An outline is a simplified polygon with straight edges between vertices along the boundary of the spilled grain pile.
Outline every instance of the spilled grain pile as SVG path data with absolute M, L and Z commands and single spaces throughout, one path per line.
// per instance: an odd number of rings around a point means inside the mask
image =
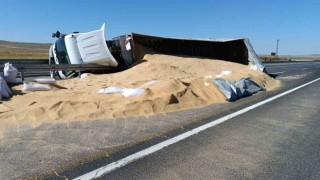
M 249 77 L 261 86 L 269 90 L 271 90 L 279 86 L 279 82 L 271 78 L 266 74 L 252 70 L 247 66 L 235 63 L 217 60 L 186 57 L 181 57 L 157 54 L 146 54 L 144 59 L 128 70 L 114 74 L 92 75 L 79 79 L 79 78 L 57 81 L 58 85 L 65 87 L 65 89 L 54 88 L 50 91 L 28 92 L 22 92 L 22 85 L 14 88 L 15 96 L 8 101 L 2 102 L 0 110 L 2 109 L 0 116 L 0 126 L 11 125 L 16 125 L 27 123 L 37 126 L 43 122 L 57 121 L 61 122 L 66 121 L 98 119 L 104 119 L 128 116 L 141 115 L 151 115 L 157 113 L 162 113 L 189 108 L 196 108 L 215 103 L 225 103 L 226 101 L 224 96 L 212 81 L 218 75 L 223 71 L 227 70 L 233 73 L 229 75 L 225 75 L 221 78 L 232 80 L 236 80 Z M 102 94 L 96 93 L 102 88 L 107 87 L 144 88 L 144 93 L 138 96 L 130 97 L 125 97 L 120 94 Z M 21 91 L 22 94 L 16 94 Z

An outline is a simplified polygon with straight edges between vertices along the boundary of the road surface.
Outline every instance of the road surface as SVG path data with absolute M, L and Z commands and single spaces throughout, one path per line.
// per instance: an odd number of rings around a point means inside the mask
M 119 119 L 115 121 L 98 120 L 94 121 L 83 121 L 65 124 L 61 123 L 50 123 L 35 127 L 24 126 L 8 129 L 5 136 L 0 142 L 0 179 L 33 179 L 37 178 L 58 179 L 72 179 L 90 172 L 156 144 L 170 139 L 175 136 L 237 111 L 291 89 L 320 77 L 320 63 L 305 63 L 288 65 L 278 64 L 268 65 L 267 71 L 278 75 L 278 79 L 282 81 L 282 87 L 277 90 L 258 93 L 253 96 L 242 99 L 232 103 L 227 103 L 217 106 L 213 105 L 197 109 L 192 109 L 148 117 L 136 117 Z M 270 173 L 266 177 L 276 174 L 275 170 L 271 171 L 268 167 L 278 167 L 284 162 L 290 162 L 295 163 L 294 158 L 295 153 L 300 152 L 308 155 L 314 153 L 292 147 L 281 146 L 286 142 L 292 142 L 300 148 L 306 147 L 302 143 L 301 135 L 309 140 L 317 137 L 310 127 L 318 128 L 313 118 L 315 112 L 308 106 L 320 107 L 316 103 L 318 96 L 319 82 L 315 83 L 284 97 L 278 99 L 279 103 L 271 102 L 259 108 L 264 108 L 258 112 L 258 108 L 244 114 L 170 146 L 101 177 L 103 179 L 124 179 L 128 178 L 135 179 L 155 179 L 203 178 L 257 178 L 261 177 L 258 170 Z M 277 153 L 286 152 L 291 154 L 288 161 L 277 159 Z M 111 154 L 104 147 L 121 147 L 121 150 Z M 282 117 L 289 116 L 293 123 L 287 122 L 283 119 L 275 117 L 278 115 Z M 317 161 L 316 157 L 303 156 L 308 162 Z M 313 170 L 310 166 L 299 164 L 298 168 Z M 134 143 L 141 142 L 135 146 L 120 146 L 129 142 Z M 291 95 L 299 104 L 289 101 Z M 317 144 L 310 144 L 313 149 L 317 148 Z M 297 114 L 288 114 L 291 110 Z M 293 119 L 302 115 L 301 119 Z
M 270 102 L 232 119 L 179 142 L 102 176 L 101 179 L 320 179 L 320 155 L 319 151 L 320 147 L 320 80 L 309 85 L 280 98 Z M 267 70 L 271 73 L 278 74 L 277 78 L 282 80 L 284 86 L 282 92 L 299 85 L 320 77 L 320 64 L 311 63 L 297 65 L 287 66 L 269 66 Z M 137 149 L 141 150 L 150 146 L 148 143 L 144 148 L 138 147 Z M 127 156 L 124 152 L 123 158 Z

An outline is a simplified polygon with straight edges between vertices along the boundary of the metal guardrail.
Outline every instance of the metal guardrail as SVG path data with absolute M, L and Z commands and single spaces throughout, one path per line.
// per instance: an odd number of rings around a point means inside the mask
M 24 79 L 25 72 L 26 73 L 33 73 L 31 74 L 42 72 L 46 72 L 47 74 L 51 71 L 70 70 L 74 70 L 79 72 L 83 71 L 94 70 L 102 70 L 107 73 L 113 73 L 118 72 L 124 70 L 124 68 L 107 66 L 94 64 L 48 64 L 48 60 L 44 59 L 31 60 L 29 59 L 18 59 L 12 60 L 0 59 L 0 72 L 2 72 L 3 71 L 4 63 L 8 62 L 12 63 L 14 67 L 16 67 L 21 74 L 21 78 Z M 294 65 L 304 63 L 320 63 L 320 60 L 316 60 L 314 61 L 272 61 L 264 62 L 262 63 L 266 66 L 289 65 L 287 64 Z
M 118 72 L 123 70 L 123 68 L 106 66 L 102 65 L 92 64 L 41 64 L 33 65 L 29 64 L 27 65 L 17 65 L 16 67 L 21 74 L 22 82 L 24 79 L 24 73 L 27 72 L 47 72 L 51 71 L 70 70 L 74 70 L 80 73 L 82 72 L 80 71 L 96 70 L 103 71 L 106 73 L 113 73 Z
M 120 68 L 107 66 L 102 65 L 92 64 L 17 64 L 15 67 L 19 70 L 17 71 L 25 72 L 29 71 L 38 72 L 50 71 L 69 70 L 78 70 L 82 71 L 91 70 L 116 70 Z
M 2 73 L 3 72 L 4 64 L 8 62 L 12 64 L 13 64 L 14 67 L 16 67 L 20 65 L 24 65 L 26 64 L 30 65 L 39 64 L 48 64 L 48 59 L 0 59 L 0 73 Z M 45 72 L 28 72 L 24 74 L 27 77 L 42 76 L 46 76 L 50 75 L 49 72 L 49 71 Z M 18 74 L 21 75 L 21 73 Z
M 22 82 L 24 79 L 25 73 L 35 73 L 44 72 L 48 73 L 51 71 L 72 70 L 79 72 L 84 71 L 92 70 L 103 71 L 106 73 L 113 73 L 118 72 L 124 70 L 124 68 L 118 67 L 112 67 L 103 65 L 93 64 L 48 64 L 48 60 L 44 61 L 45 60 L 6 60 L 8 61 L 3 60 L 4 63 L 9 62 L 13 64 L 13 65 L 21 74 Z M 5 64 L 0 64 L 0 71 L 3 71 L 4 65 Z

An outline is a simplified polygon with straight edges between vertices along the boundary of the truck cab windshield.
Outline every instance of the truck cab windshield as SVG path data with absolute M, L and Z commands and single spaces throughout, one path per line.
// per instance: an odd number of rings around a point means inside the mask
M 69 58 L 65 43 L 64 37 L 60 38 L 56 41 L 55 46 L 56 52 L 56 56 L 59 62 L 59 64 L 71 64 Z M 73 71 L 66 70 L 62 70 L 63 74 L 67 76 L 71 74 Z

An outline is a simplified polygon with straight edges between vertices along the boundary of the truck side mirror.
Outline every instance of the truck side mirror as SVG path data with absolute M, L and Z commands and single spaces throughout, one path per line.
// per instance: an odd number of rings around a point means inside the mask
M 60 38 L 61 34 L 58 30 L 57 32 L 52 34 L 53 39 L 55 37 Z

